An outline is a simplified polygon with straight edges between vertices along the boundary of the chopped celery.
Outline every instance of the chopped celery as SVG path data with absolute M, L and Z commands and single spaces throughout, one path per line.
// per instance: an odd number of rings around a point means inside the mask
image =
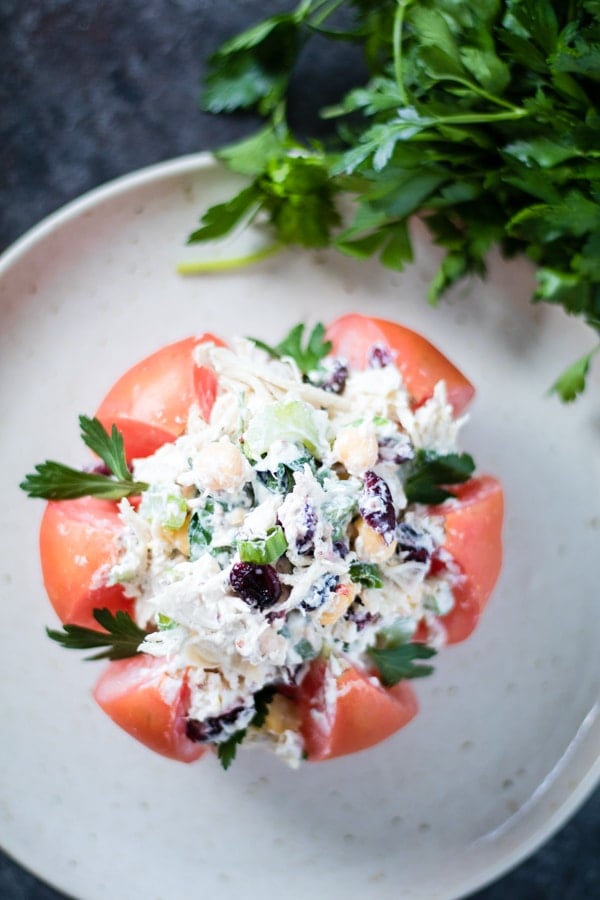
M 244 434 L 244 445 L 246 453 L 253 459 L 259 459 L 275 441 L 280 440 L 301 444 L 319 458 L 328 448 L 325 433 L 327 425 L 327 413 L 317 410 L 298 399 L 287 402 L 275 402 L 256 413 L 252 417 Z
M 187 507 L 185 499 L 174 485 L 155 484 L 150 486 L 144 494 L 140 512 L 150 521 L 154 522 L 163 528 L 174 530 L 181 528 L 185 522 L 187 514 Z

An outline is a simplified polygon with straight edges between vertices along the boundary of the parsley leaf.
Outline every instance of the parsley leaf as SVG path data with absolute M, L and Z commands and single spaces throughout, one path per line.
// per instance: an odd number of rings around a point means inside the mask
M 146 636 L 147 632 L 140 628 L 133 620 L 127 612 L 119 610 L 114 614 L 107 608 L 93 610 L 94 618 L 105 631 L 96 630 L 76 625 L 68 624 L 64 625 L 62 631 L 58 630 L 46 629 L 48 636 L 66 648 L 79 650 L 106 647 L 107 649 L 85 658 L 89 660 L 107 659 L 114 660 L 135 656 L 140 653 L 139 646 Z
M 81 435 L 85 444 L 101 458 L 114 477 L 102 474 L 75 469 L 54 461 L 46 461 L 35 466 L 35 472 L 27 474 L 19 486 L 31 497 L 58 500 L 76 499 L 85 496 L 94 496 L 102 499 L 113 500 L 141 493 L 148 487 L 146 483 L 134 481 L 126 462 L 122 435 L 113 424 L 110 436 L 98 419 L 79 416 Z
M 367 588 L 383 588 L 383 580 L 381 571 L 378 565 L 374 563 L 352 562 L 349 567 L 349 572 L 352 583 L 358 583 Z
M 303 347 L 305 325 L 301 323 L 292 328 L 288 334 L 279 344 L 272 346 L 256 338 L 249 338 L 254 344 L 267 352 L 274 358 L 291 357 L 296 363 L 301 372 L 305 375 L 315 370 L 321 361 L 331 350 L 331 342 L 324 340 L 325 329 L 322 323 L 318 323 L 311 332 L 308 338 L 308 342 Z
M 473 458 L 468 453 L 439 455 L 433 451 L 418 449 L 415 454 L 414 458 L 404 465 L 406 473 L 404 484 L 404 490 L 408 501 L 432 504 L 436 504 L 454 496 L 451 491 L 440 485 L 463 483 L 468 480 L 474 471 L 475 465 Z
M 252 180 L 241 200 L 218 205 L 207 213 L 193 240 L 210 240 L 258 217 L 273 234 L 272 248 L 290 245 L 333 248 L 358 259 L 377 258 L 386 267 L 397 271 L 414 258 L 408 221 L 416 214 L 423 218 L 444 255 L 427 293 L 433 304 L 453 285 L 471 273 L 485 278 L 488 253 L 496 244 L 505 255 L 524 254 L 539 267 L 538 286 L 531 300 L 559 305 L 600 333 L 600 221 L 599 104 L 600 54 L 597 0 L 520 2 L 516 0 L 473 3 L 467 0 L 304 0 L 294 11 L 273 15 L 225 43 L 212 57 L 204 106 L 214 112 L 253 107 L 267 119 L 257 134 L 219 153 L 228 166 Z M 309 134 L 301 142 L 293 135 L 287 110 L 291 82 L 300 53 L 315 34 L 325 49 L 331 40 L 362 49 L 370 76 L 321 112 L 326 119 L 339 118 L 341 127 L 323 143 Z M 578 386 L 554 391 L 563 399 L 572 399 L 584 384 L 589 362 L 580 366 Z M 340 230 L 340 199 L 355 210 Z M 230 266 L 263 259 L 266 252 L 230 262 Z M 190 273 L 211 270 L 205 263 L 180 270 Z M 341 30 L 327 20 L 339 14 L 345 23 Z
M 265 723 L 268 713 L 269 706 L 277 690 L 271 686 L 266 686 L 257 692 L 254 696 L 255 713 L 250 723 L 250 727 L 261 728 Z M 217 744 L 217 756 L 223 768 L 227 770 L 236 756 L 238 747 L 243 741 L 247 733 L 247 728 L 235 732 L 226 740 Z
M 550 389 L 550 392 L 557 393 L 564 402 L 568 403 L 574 401 L 579 394 L 585 389 L 586 381 L 593 355 L 600 350 L 600 343 L 594 349 L 572 364 L 563 372 Z
M 433 648 L 419 643 L 408 643 L 383 649 L 373 648 L 368 649 L 368 654 L 377 667 L 382 683 L 387 686 L 393 686 L 402 680 L 428 676 L 434 671 L 433 666 L 418 663 L 415 661 L 429 659 L 437 653 Z

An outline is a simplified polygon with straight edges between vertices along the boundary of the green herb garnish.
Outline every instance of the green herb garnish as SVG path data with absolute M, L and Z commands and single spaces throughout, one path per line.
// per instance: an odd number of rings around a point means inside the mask
M 367 588 L 383 588 L 383 580 L 381 572 L 378 565 L 373 563 L 354 562 L 349 565 L 349 572 L 352 583 L 358 583 Z
M 375 664 L 379 672 L 380 679 L 385 686 L 392 686 L 402 680 L 428 676 L 434 671 L 433 666 L 418 663 L 415 661 L 428 659 L 436 655 L 436 651 L 431 647 L 418 643 L 407 643 L 382 649 L 371 648 L 366 651 Z
M 309 334 L 307 345 L 303 346 L 305 325 L 301 323 L 291 329 L 287 336 L 277 345 L 271 346 L 256 338 L 250 338 L 254 344 L 267 352 L 274 358 L 291 357 L 296 363 L 300 371 L 305 375 L 315 370 L 323 358 L 327 356 L 332 347 L 331 342 L 324 341 L 325 329 L 322 323 L 318 323 Z
M 432 451 L 419 449 L 412 460 L 404 465 L 406 474 L 404 482 L 404 490 L 408 501 L 432 504 L 440 503 L 454 496 L 452 492 L 441 486 L 462 483 L 470 478 L 475 469 L 475 464 L 473 459 L 468 453 L 440 455 Z
M 226 42 L 211 58 L 203 106 L 213 114 L 251 108 L 267 119 L 257 133 L 217 153 L 227 166 L 251 180 L 237 196 L 208 210 L 190 241 L 216 239 L 260 215 L 273 233 L 269 249 L 285 245 L 327 246 L 359 259 L 377 256 L 384 266 L 400 271 L 414 256 L 408 225 L 411 216 L 421 215 L 445 255 L 428 291 L 431 303 L 467 274 L 485 275 L 488 251 L 497 244 L 508 257 L 522 252 L 538 266 L 538 283 L 532 299 L 559 305 L 600 332 L 600 101 L 599 13 L 597 0 L 537 0 L 528 4 L 517 0 L 379 0 L 303 0 L 294 11 L 272 16 Z M 286 108 L 290 85 L 302 50 L 316 35 L 325 54 L 328 40 L 362 50 L 369 76 L 321 115 L 341 122 L 337 134 L 323 145 L 309 133 L 301 142 L 291 131 Z M 564 400 L 573 400 L 584 387 L 593 352 L 557 381 L 553 390 Z M 343 194 L 354 199 L 354 215 L 340 232 L 338 208 Z
M 249 727 L 261 728 L 265 723 L 268 713 L 268 708 L 276 692 L 275 688 L 267 686 L 257 692 L 254 696 L 255 713 L 250 723 Z M 227 769 L 231 764 L 235 758 L 238 746 L 242 743 L 247 733 L 247 728 L 234 732 L 227 740 L 222 742 L 217 745 L 217 755 L 223 769 Z
M 62 631 L 46 629 L 48 636 L 59 643 L 64 647 L 70 649 L 82 650 L 106 647 L 106 650 L 84 658 L 88 660 L 108 659 L 113 660 L 131 657 L 140 654 L 139 646 L 148 633 L 137 625 L 126 611 L 119 610 L 114 614 L 107 608 L 93 609 L 93 615 L 96 620 L 105 630 L 104 632 L 72 624 L 65 624 Z
M 54 461 L 47 461 L 35 467 L 35 472 L 27 475 L 20 486 L 29 496 L 51 500 L 64 500 L 90 496 L 111 500 L 138 494 L 148 488 L 147 484 L 134 481 L 127 464 L 124 452 L 123 436 L 113 424 L 110 436 L 98 419 L 92 419 L 82 415 L 79 419 L 82 440 L 91 450 L 97 454 L 111 472 L 112 476 L 78 470 Z

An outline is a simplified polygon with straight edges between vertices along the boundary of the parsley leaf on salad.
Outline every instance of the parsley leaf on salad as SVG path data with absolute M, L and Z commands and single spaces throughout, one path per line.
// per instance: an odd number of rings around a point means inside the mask
M 436 650 L 429 646 L 418 643 L 408 643 L 386 648 L 371 648 L 366 651 L 378 669 L 381 682 L 387 686 L 392 686 L 404 679 L 410 679 L 420 677 L 426 677 L 434 672 L 433 666 L 420 663 L 415 661 L 428 659 L 436 654 Z
M 107 648 L 99 653 L 86 657 L 87 661 L 103 659 L 116 660 L 134 656 L 140 653 L 139 646 L 148 633 L 136 624 L 127 612 L 119 610 L 114 614 L 107 608 L 93 610 L 93 616 L 105 632 L 77 625 L 65 624 L 62 630 L 46 629 L 48 636 L 66 648 L 81 650 L 100 648 Z
M 264 250 L 230 264 L 253 262 L 286 245 L 329 247 L 358 259 L 377 257 L 384 266 L 399 271 L 414 257 L 408 222 L 418 214 L 445 255 L 429 286 L 429 301 L 435 303 L 454 284 L 470 274 L 485 276 L 488 252 L 496 245 L 508 257 L 523 253 L 537 265 L 537 286 L 531 300 L 561 306 L 600 333 L 600 165 L 597 157 L 600 135 L 600 71 L 599 12 L 597 0 L 538 0 L 535 4 L 515 0 L 378 0 L 302 0 L 295 10 L 273 15 L 227 41 L 211 58 L 202 105 L 212 114 L 251 109 L 265 118 L 257 133 L 216 153 L 227 166 L 251 179 L 238 195 L 208 210 L 190 242 L 213 240 L 250 221 L 263 224 L 273 240 Z M 337 132 L 323 144 L 309 134 L 302 141 L 293 133 L 287 107 L 291 81 L 303 49 L 314 37 L 361 50 L 368 70 L 365 80 L 320 113 L 338 124 Z M 560 376 L 552 390 L 565 401 L 571 401 L 584 389 L 594 349 Z M 227 260 L 185 265 L 179 270 L 190 273 L 227 268 Z M 341 199 L 352 201 L 353 212 L 342 226 Z
M 436 504 L 455 496 L 444 486 L 454 484 L 463 483 L 469 479 L 475 470 L 475 463 L 472 457 L 466 453 L 459 454 L 455 453 L 441 455 L 431 451 L 420 449 L 415 452 L 414 458 L 407 463 L 407 476 L 404 482 L 404 489 L 408 501 L 430 504 Z
M 306 375 L 317 368 L 321 360 L 330 352 L 332 345 L 329 341 L 324 341 L 325 329 L 322 323 L 318 323 L 310 333 L 307 343 L 303 346 L 305 325 L 301 323 L 294 326 L 288 334 L 279 344 L 272 346 L 256 338 L 250 338 L 254 344 L 268 353 L 275 358 L 290 357 L 294 360 L 302 374 Z
M 54 461 L 49 460 L 35 466 L 35 472 L 28 474 L 20 484 L 20 488 L 26 492 L 28 496 L 50 500 L 62 500 L 75 499 L 85 496 L 94 496 L 102 499 L 115 500 L 141 493 L 148 487 L 145 483 L 134 481 L 127 464 L 124 452 L 123 436 L 113 424 L 110 436 L 98 419 L 92 419 L 82 415 L 79 419 L 82 439 L 91 450 L 97 454 L 112 474 L 108 475 L 76 469 Z

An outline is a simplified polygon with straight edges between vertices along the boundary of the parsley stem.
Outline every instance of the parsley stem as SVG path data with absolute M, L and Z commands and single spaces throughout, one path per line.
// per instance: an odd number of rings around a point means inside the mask
M 316 4 L 315 11 L 321 9 L 322 11 L 309 22 L 311 27 L 317 28 L 340 6 L 346 1 L 344 0 L 325 0 L 321 3 Z M 328 2 L 330 3 L 329 7 L 323 10 L 323 7 L 327 7 Z
M 241 268 L 251 264 L 259 262 L 280 251 L 284 248 L 283 242 L 276 242 L 251 254 L 227 259 L 190 262 L 182 262 L 177 265 L 177 272 L 183 276 L 204 274 Z
M 408 106 L 409 102 L 408 96 L 405 89 L 402 67 L 402 33 L 404 21 L 404 14 L 407 7 L 413 0 L 398 0 L 397 9 L 394 17 L 393 38 L 393 53 L 395 77 L 398 88 L 398 92 L 401 98 L 403 105 Z
M 520 109 L 508 101 L 489 93 L 482 88 L 478 87 L 474 82 L 462 77 L 448 74 L 449 75 L 438 75 L 438 81 L 450 81 L 464 85 L 468 89 L 494 104 L 503 106 L 513 111 Z M 524 113 L 523 109 L 521 112 Z

